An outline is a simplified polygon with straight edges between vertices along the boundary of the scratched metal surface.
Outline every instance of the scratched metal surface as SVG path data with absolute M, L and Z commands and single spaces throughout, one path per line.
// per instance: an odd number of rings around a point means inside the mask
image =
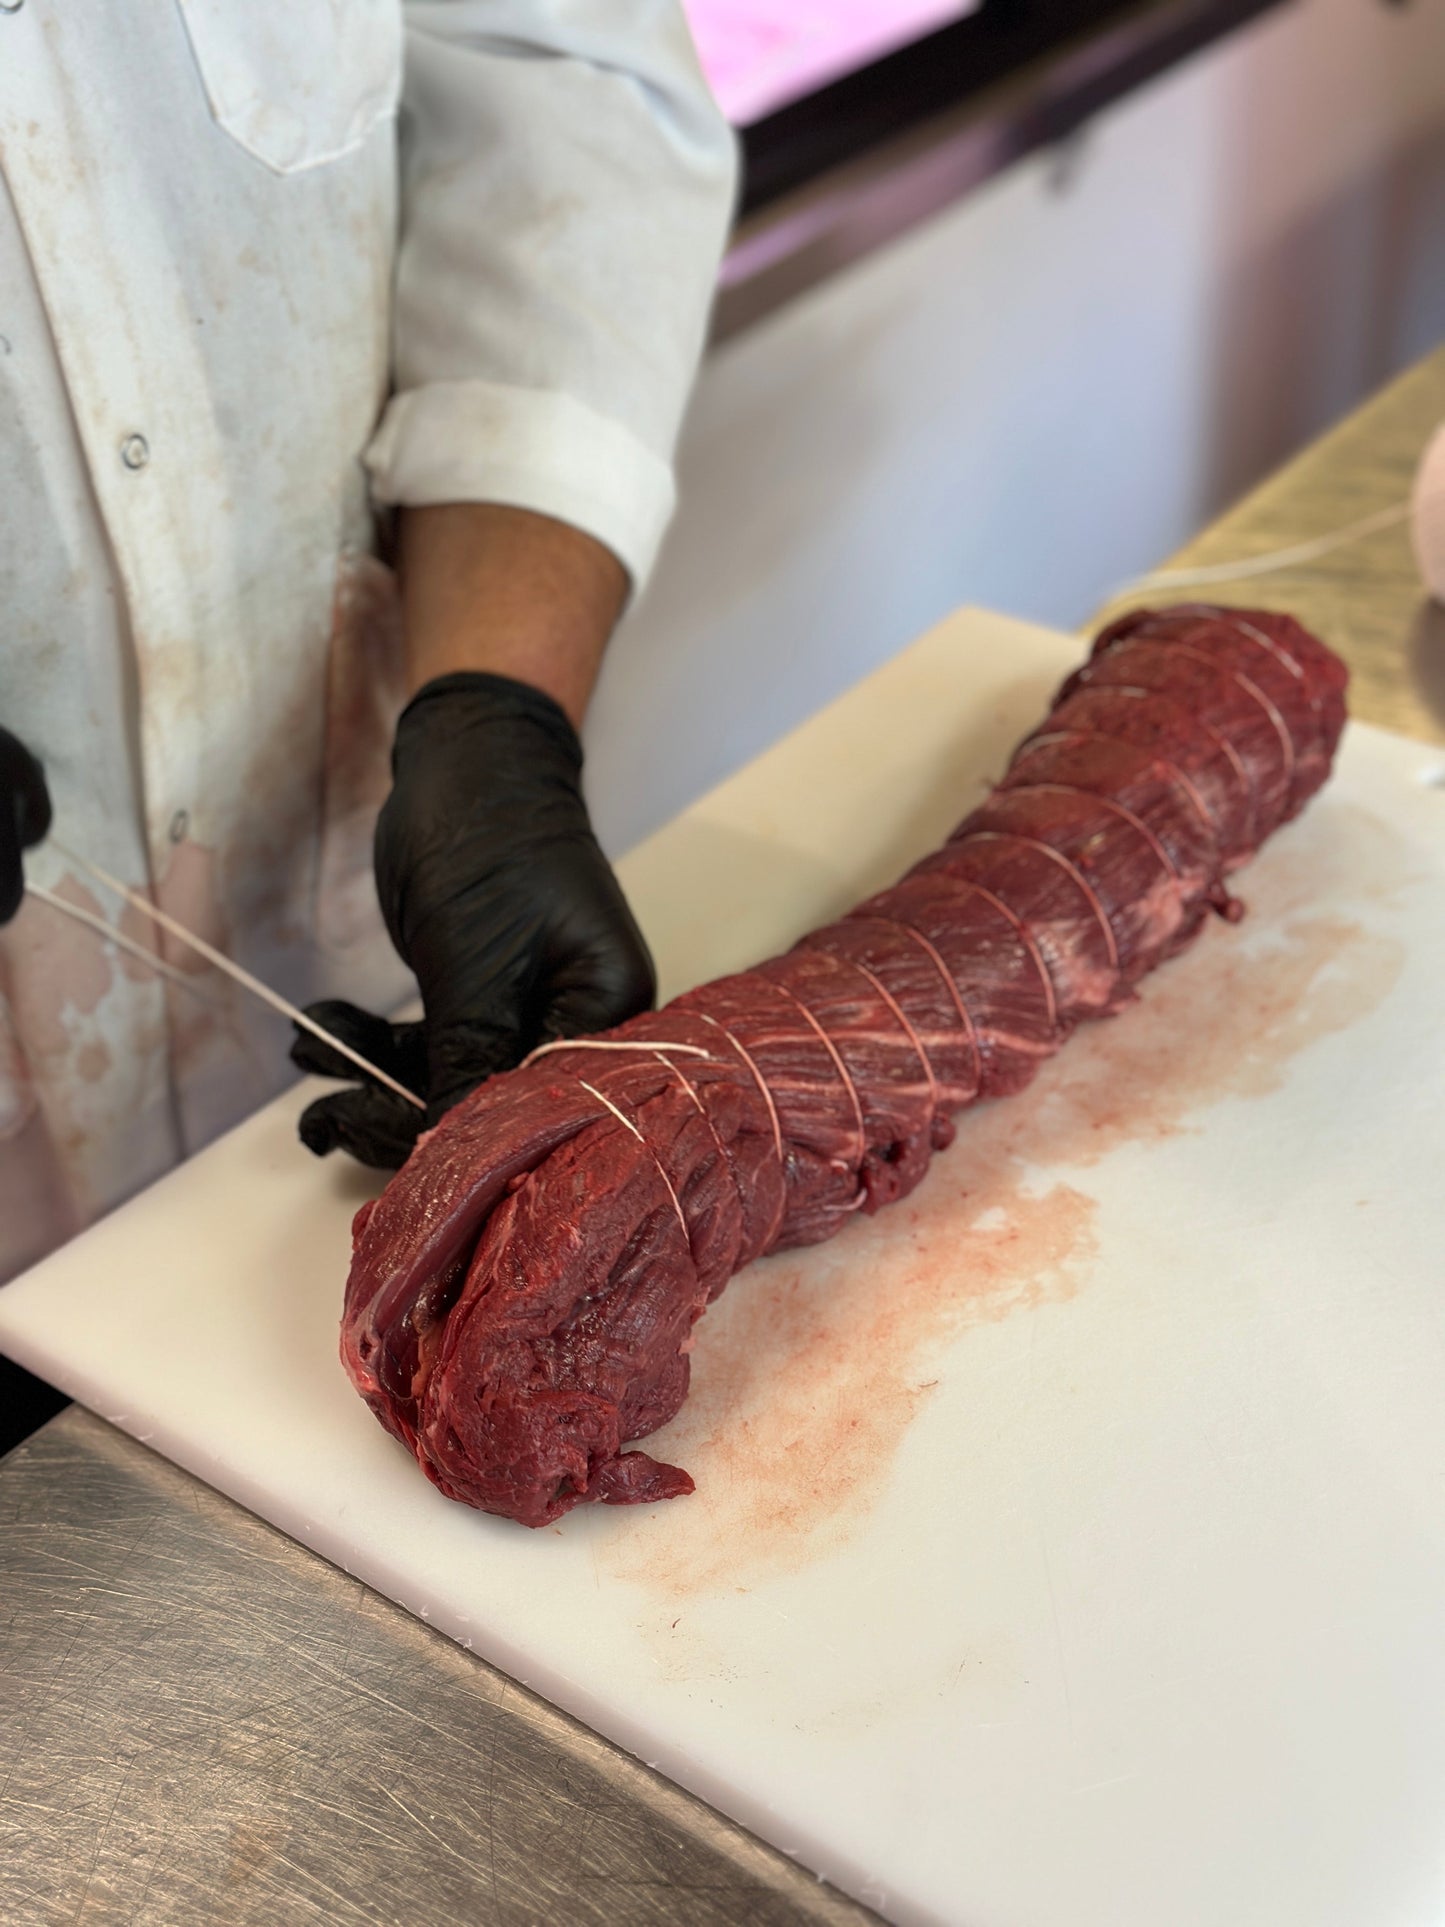
M 690 1927 L 857 1927 L 876 1918 L 365 1588 L 87 1413 L 72 1407 L 0 1464 L 0 1920 L 10 1927 L 77 1921 L 161 1927 L 216 1921 L 235 1927 L 301 1922 L 579 1927 L 684 1922 Z

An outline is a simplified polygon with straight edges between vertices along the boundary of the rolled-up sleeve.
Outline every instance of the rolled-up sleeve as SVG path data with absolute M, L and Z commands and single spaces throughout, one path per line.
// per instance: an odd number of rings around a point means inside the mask
M 408 6 L 401 140 L 401 217 L 395 295 L 392 395 L 366 456 L 375 499 L 386 506 L 484 500 L 539 510 L 586 530 L 618 555 L 638 589 L 646 581 L 674 502 L 672 459 L 679 423 L 697 363 L 735 188 L 735 143 L 703 80 L 678 0 L 421 0 Z

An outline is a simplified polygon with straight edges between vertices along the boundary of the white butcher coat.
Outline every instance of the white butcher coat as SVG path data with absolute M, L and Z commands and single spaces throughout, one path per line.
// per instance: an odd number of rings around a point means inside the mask
M 703 82 L 675 0 L 0 0 L 0 719 L 44 760 L 60 839 L 134 885 L 298 1002 L 329 993 L 389 1007 L 408 987 L 376 913 L 368 852 L 401 685 L 394 584 L 373 553 L 373 506 L 482 499 L 536 508 L 590 531 L 644 582 L 672 505 L 671 458 L 730 210 L 734 146 Z M 0 938 L 0 1279 L 13 1273 L 273 1093 L 286 1076 L 284 1027 L 177 952 L 192 987 L 179 989 L 32 898 Z M 28 877 L 142 936 L 139 923 L 46 846 L 28 857 Z

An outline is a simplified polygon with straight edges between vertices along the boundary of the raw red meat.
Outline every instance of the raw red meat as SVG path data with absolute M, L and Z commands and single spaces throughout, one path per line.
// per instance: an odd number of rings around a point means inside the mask
M 954 1132 L 951 1112 L 1019 1089 L 1080 1020 L 1116 1012 L 1139 977 L 1189 942 L 1208 910 L 1238 915 L 1223 881 L 1325 781 L 1344 719 L 1344 666 L 1292 619 L 1269 613 L 1191 607 L 1133 614 L 1105 629 L 1042 726 L 1019 747 L 999 788 L 901 882 L 757 969 L 706 985 L 586 1046 L 559 1046 L 481 1087 L 424 1140 L 378 1201 L 357 1213 L 341 1353 L 357 1389 L 443 1492 L 535 1527 L 584 1502 L 641 1503 L 691 1491 L 688 1473 L 623 1447 L 666 1423 L 686 1396 L 693 1325 L 735 1272 L 765 1252 L 829 1238 L 859 1209 L 871 1212 L 909 1192 Z

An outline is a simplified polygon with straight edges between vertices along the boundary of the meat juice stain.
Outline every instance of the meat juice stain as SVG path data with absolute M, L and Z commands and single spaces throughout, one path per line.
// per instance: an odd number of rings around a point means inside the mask
M 1191 1116 L 1223 1098 L 1259 1096 L 1280 1088 L 1297 1053 L 1366 1016 L 1386 998 L 1403 965 L 1403 945 L 1318 906 L 1342 894 L 1386 901 L 1407 879 L 1399 839 L 1366 812 L 1342 805 L 1307 820 L 1254 861 L 1241 885 L 1252 915 L 1233 929 L 1211 922 L 1188 952 L 1159 969 L 1118 1019 L 1083 1026 L 1022 1094 L 961 1116 L 958 1137 L 907 1201 L 851 1226 L 828 1245 L 765 1260 L 731 1283 L 699 1329 L 689 1397 L 679 1416 L 645 1443 L 654 1456 L 685 1465 L 697 1481 L 697 1495 L 662 1506 L 599 1544 L 599 1554 L 619 1576 L 671 1597 L 742 1591 L 826 1557 L 845 1544 L 886 1490 L 895 1455 L 914 1417 L 935 1391 L 937 1355 L 970 1327 L 1073 1296 L 1088 1280 L 1098 1252 L 1097 1204 L 1081 1187 L 1046 1176 L 1051 1168 L 1087 1169 L 1121 1144 L 1170 1138 L 1189 1130 Z

